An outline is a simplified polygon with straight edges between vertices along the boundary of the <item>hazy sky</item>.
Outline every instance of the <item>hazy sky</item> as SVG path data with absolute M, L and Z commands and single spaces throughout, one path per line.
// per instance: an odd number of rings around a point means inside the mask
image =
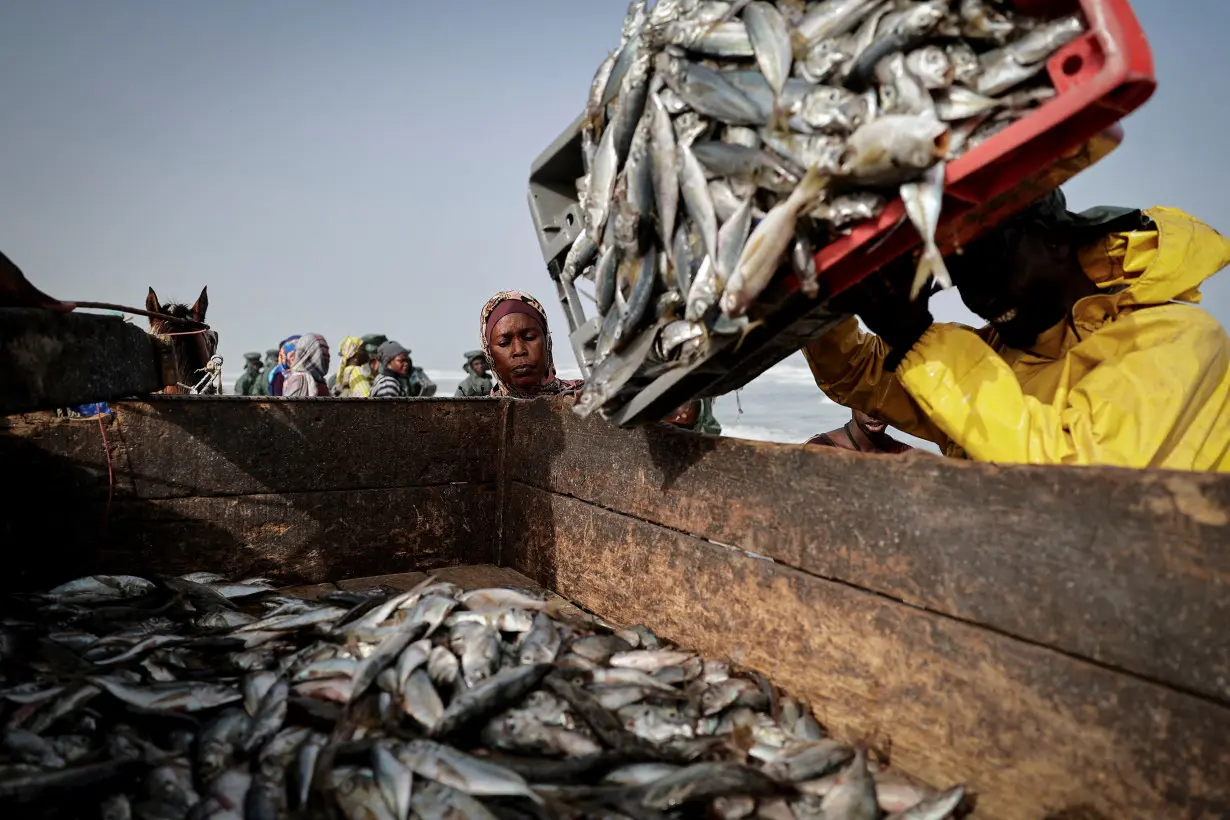
M 550 309 L 561 366 L 573 366 L 564 323 L 544 268 L 525 199 L 529 163 L 578 114 L 595 67 L 617 41 L 624 0 L 325 2 L 321 0 L 105 0 L 11 0 L 0 5 L 0 95 L 6 114 L 0 130 L 0 246 L 39 286 L 58 297 L 143 304 L 147 285 L 165 298 L 191 302 L 204 284 L 210 287 L 209 321 L 219 330 L 228 370 L 238 367 L 244 350 L 264 350 L 294 332 L 322 332 L 334 346 L 343 335 L 383 332 L 405 343 L 422 366 L 457 369 L 464 351 L 478 346 L 477 311 L 492 292 L 510 287 L 533 291 Z M 1125 145 L 1067 187 L 1072 206 L 1168 204 L 1189 210 L 1223 231 L 1230 227 L 1227 150 L 1226 32 L 1230 30 L 1230 2 L 1135 0 L 1154 52 L 1160 86 L 1151 103 L 1128 121 Z M 1230 285 L 1225 274 L 1206 286 L 1206 307 L 1230 325 Z M 969 320 L 953 293 L 939 299 L 939 318 Z

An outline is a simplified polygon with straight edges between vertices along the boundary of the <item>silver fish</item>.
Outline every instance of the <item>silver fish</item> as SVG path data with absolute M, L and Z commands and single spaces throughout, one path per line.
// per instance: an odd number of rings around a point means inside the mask
M 917 263 L 916 274 L 911 287 L 911 299 L 916 298 L 928 281 L 933 278 L 943 288 L 950 288 L 952 283 L 941 253 L 935 241 L 943 202 L 945 163 L 939 162 L 926 171 L 921 181 L 904 183 L 899 190 L 909 219 L 923 239 L 923 250 Z
M 721 227 L 718 234 L 718 253 L 716 259 L 719 278 L 727 282 L 733 274 L 750 232 L 752 219 L 752 200 L 747 198 Z M 614 656 L 611 660 L 613 665 L 617 665 Z
M 1002 105 L 1001 101 L 978 93 L 961 86 L 953 86 L 949 88 L 936 90 L 933 94 L 936 115 L 943 121 L 948 122 L 964 120 L 995 109 Z
M 671 650 L 632 650 L 616 653 L 610 657 L 608 662 L 612 667 L 634 669 L 647 672 L 653 672 L 671 666 L 676 666 L 696 657 L 694 653 Z
M 631 290 L 627 300 L 627 304 L 617 331 L 613 351 L 619 351 L 628 346 L 637 330 L 648 315 L 662 259 L 656 248 L 651 247 L 637 260 L 633 260 L 629 267 Z
M 426 740 L 417 740 L 409 742 L 398 754 L 399 759 L 420 776 L 474 796 L 524 796 L 538 803 L 543 802 L 521 776 L 505 768 L 461 752 L 449 746 Z
M 344 768 L 333 771 L 333 778 L 336 785 L 335 797 L 342 812 L 348 820 L 393 820 L 394 816 L 378 786 L 374 773 L 367 768 Z
M 558 599 L 553 600 L 545 597 L 538 597 L 515 589 L 505 588 L 486 588 L 467 591 L 458 595 L 459 602 L 467 608 L 476 611 L 513 608 L 530 611 L 543 611 L 552 612 L 558 608 Z
M 649 50 L 642 48 L 634 58 L 620 86 L 618 105 L 615 113 L 608 127 L 613 135 L 617 166 L 622 166 L 628 155 L 636 127 L 643 115 L 647 98 L 650 77 L 655 55 Z
M 598 246 L 586 232 L 582 231 L 578 235 L 567 253 L 561 274 L 566 281 L 571 281 L 577 278 L 580 272 L 596 258 L 598 250 Z
M 117 678 L 97 676 L 88 679 L 121 701 L 137 707 L 153 711 L 176 711 L 189 712 L 209 709 L 240 700 L 242 696 L 238 689 L 232 685 L 217 683 L 194 682 L 186 683 L 159 683 L 142 686 L 131 684 Z
M 835 783 L 823 797 L 820 808 L 825 818 L 841 818 L 841 820 L 876 820 L 879 814 L 876 798 L 874 782 L 867 768 L 865 754 L 862 749 L 857 749 L 853 760 L 838 776 Z
M 772 89 L 775 99 L 780 99 L 793 62 L 792 45 L 786 22 L 776 7 L 771 3 L 756 0 L 745 7 L 743 15 L 757 62 L 763 75 Z
M 932 114 L 917 115 L 886 115 L 869 122 L 852 134 L 847 143 L 847 153 L 842 166 L 842 174 L 856 180 L 870 184 L 889 184 L 913 177 L 947 154 L 949 129 Z
M 539 613 L 535 616 L 532 629 L 526 633 L 520 644 L 518 652 L 518 659 L 521 664 L 549 663 L 554 661 L 559 651 L 561 643 L 559 632 L 556 628 L 553 620 L 543 613 Z
M 821 134 L 811 135 L 774 133 L 766 131 L 764 135 L 766 144 L 774 151 L 802 169 L 816 168 L 824 173 L 835 174 L 839 172 L 842 158 L 845 148 L 845 141 L 840 137 Z
M 910 52 L 905 59 L 908 70 L 929 89 L 948 88 L 954 81 L 954 69 L 948 53 L 943 48 L 933 45 L 928 45 Z
M 241 689 L 243 696 L 244 707 L 249 716 L 255 716 L 258 712 L 262 701 L 266 693 L 278 679 L 278 673 L 264 670 L 260 670 L 251 673 L 244 678 L 241 684 Z
M 409 643 L 423 632 L 422 628 L 423 622 L 413 617 L 409 617 L 404 621 L 393 628 L 387 636 L 380 642 L 372 653 L 360 661 L 353 677 L 353 685 L 350 698 L 352 702 L 361 696 L 385 668 L 395 660 Z M 443 620 L 443 612 L 439 617 Z
M 716 178 L 708 181 L 708 188 L 714 207 L 715 215 L 720 223 L 726 223 L 741 206 L 742 202 L 734 192 L 728 179 Z M 700 258 L 703 259 L 704 254 L 703 247 L 700 251 Z M 695 260 L 698 268 L 700 259 Z M 691 277 L 689 276 L 688 284 L 690 288 Z M 694 275 L 695 271 L 689 272 Z M 678 245 L 676 251 L 678 255 Z
M 691 63 L 663 52 L 658 61 L 658 70 L 668 84 L 696 113 L 716 119 L 726 124 L 747 125 L 764 125 L 764 114 L 744 95 L 725 79 L 721 73 L 697 63 Z
M 809 298 L 816 298 L 819 293 L 818 273 L 815 260 L 815 250 L 806 232 L 800 228 L 796 233 L 794 242 L 791 246 L 790 253 L 791 268 L 799 280 L 801 292 Z
M 809 170 L 789 197 L 771 209 L 750 234 L 734 272 L 723 290 L 720 304 L 723 315 L 733 318 L 745 315 L 749 307 L 771 281 L 794 234 L 799 214 L 816 200 L 827 186 L 829 178 L 813 168 Z
M 586 230 L 591 239 L 596 242 L 601 236 L 609 214 L 619 163 L 615 147 L 613 130 L 608 128 L 603 134 L 597 146 L 595 158 L 590 170 L 589 181 L 586 198 Z
M 689 803 L 703 801 L 733 793 L 756 797 L 775 793 L 779 788 L 775 782 L 757 769 L 730 763 L 697 763 L 679 770 L 650 785 L 644 792 L 642 803 L 647 806 L 665 810 Z
M 489 715 L 505 704 L 516 700 L 539 684 L 551 667 L 545 664 L 532 665 L 521 665 L 503 669 L 472 688 L 466 690 L 453 698 L 433 730 L 433 735 L 444 737 Z
M 991 7 L 983 0 L 961 0 L 959 7 L 962 34 L 966 37 L 979 40 L 989 40 L 1003 44 L 1015 33 L 1015 28 L 1011 20 Z
M 395 671 L 397 683 L 401 686 L 414 670 L 426 664 L 432 649 L 432 644 L 427 638 L 409 643 L 398 658 Z
M 799 105 L 798 113 L 791 121 L 791 128 L 807 133 L 815 132 L 848 133 L 863 124 L 869 117 L 864 99 L 846 89 L 828 86 L 817 86 L 805 96 Z
M 880 98 L 881 110 L 888 114 L 920 114 L 935 111 L 935 105 L 926 86 L 909 68 L 905 56 L 899 52 L 882 59 L 875 69 L 875 74 L 880 86 Z
M 654 110 L 647 107 L 645 113 L 635 130 L 629 154 L 623 172 L 626 183 L 626 196 L 616 204 L 615 240 L 622 254 L 629 256 L 638 256 L 644 248 L 642 240 L 646 232 L 642 230 L 642 222 L 651 218 L 655 195 L 650 147 L 650 139 Z
M 404 712 L 430 731 L 439 720 L 445 708 L 425 669 L 415 669 L 401 686 L 401 705 Z
M 415 817 L 425 820 L 498 820 L 482 803 L 463 792 L 449 788 L 437 783 L 430 783 L 426 786 L 415 790 L 412 799 L 412 806 Z
M 678 320 L 667 324 L 661 331 L 657 344 L 657 349 L 659 356 L 665 359 L 671 357 L 678 348 L 687 342 L 705 337 L 705 327 L 701 324 L 684 320 Z
M 674 118 L 672 125 L 677 145 L 685 144 L 690 145 L 704 138 L 713 129 L 713 123 L 694 111 L 688 111 Z
M 878 4 L 880 0 L 823 0 L 810 8 L 795 29 L 794 42 L 796 53 L 819 41 L 839 36 L 857 28 L 866 16 L 872 12 Z
M 289 690 L 289 684 L 285 678 L 279 677 L 269 688 L 264 695 L 257 711 L 253 716 L 246 733 L 241 741 L 241 746 L 246 753 L 250 754 L 259 748 L 280 731 L 287 715 Z
M 54 587 L 44 594 L 61 602 L 84 603 L 96 603 L 122 598 L 137 597 L 151 593 L 156 589 L 155 585 L 146 579 L 127 575 L 94 575 L 77 579 Z
M 981 55 L 980 62 L 982 73 L 978 79 L 976 91 L 988 96 L 996 96 L 1045 70 L 1045 61 L 1055 52 L 1081 35 L 1085 29 L 1080 16 L 1071 15 L 1040 26 L 1008 45 Z
M 594 283 L 596 302 L 598 311 L 604 315 L 609 312 L 614 299 L 616 287 L 616 274 L 619 258 L 616 246 L 612 242 L 605 248 L 595 268 Z
M 686 305 L 686 297 L 695 273 L 704 255 L 698 235 L 691 228 L 690 223 L 686 220 L 682 220 L 677 227 L 672 245 L 672 273 L 674 277 L 674 286 L 683 296 Z M 719 206 L 715 200 L 715 211 Z
M 673 116 L 677 115 L 689 110 L 688 105 L 671 89 L 667 87 L 663 87 L 655 92 L 660 100 L 667 113 Z
M 885 820 L 942 820 L 951 816 L 952 812 L 957 808 L 964 796 L 964 788 L 959 785 L 939 794 L 925 799 L 911 807 L 900 812 L 889 815 Z
M 877 218 L 888 202 L 883 195 L 869 191 L 862 191 L 839 195 L 817 206 L 811 213 L 814 218 L 827 222 L 835 229 L 843 229 L 854 223 Z
M 662 322 L 639 333 L 622 353 L 614 353 L 605 358 L 593 371 L 573 409 L 580 417 L 586 417 L 616 395 L 637 372 L 653 349 Z
M 687 303 L 685 309 L 685 320 L 692 322 L 699 322 L 718 300 L 721 295 L 725 280 L 720 278 L 716 266 L 713 262 L 713 256 L 707 254 L 693 279 L 687 298 Z
M 462 677 L 467 686 L 472 687 L 493 673 L 498 663 L 499 655 L 499 636 L 495 629 L 484 624 L 462 623 L 455 626 L 450 633 L 449 640 L 453 652 L 459 656 L 461 661 Z
M 711 141 L 696 144 L 690 147 L 691 152 L 707 172 L 706 176 L 723 177 L 747 177 L 755 174 L 765 167 L 772 165 L 772 160 L 761 149 L 720 141 Z
M 412 780 L 412 772 L 385 744 L 376 744 L 372 750 L 372 770 L 378 787 L 389 809 L 397 820 L 406 820 L 411 810 Z
M 963 42 L 946 45 L 945 51 L 952 68 L 954 82 L 967 87 L 976 87 L 982 68 L 978 56 L 970 46 Z
M 658 235 L 663 247 L 671 249 L 680 195 L 675 136 L 668 111 L 660 95 L 651 90 L 649 103 L 651 118 L 651 160 Z
M 716 23 L 695 19 L 674 21 L 662 26 L 654 32 L 655 43 L 674 45 L 702 55 L 724 58 L 744 58 L 753 56 L 753 47 L 748 28 L 743 22 L 731 21 Z
M 678 147 L 678 166 L 680 183 L 683 199 L 689 218 L 700 234 L 706 253 L 715 258 L 717 251 L 717 222 L 712 200 L 709 195 L 706 177 L 698 159 L 689 145 L 681 143 Z

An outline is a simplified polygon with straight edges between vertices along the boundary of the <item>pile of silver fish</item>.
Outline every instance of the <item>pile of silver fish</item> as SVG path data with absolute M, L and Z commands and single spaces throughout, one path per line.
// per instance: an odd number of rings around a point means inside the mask
M 941 792 L 925 788 L 870 760 L 867 752 L 829 739 L 806 704 L 782 694 L 761 677 L 671 646 L 643 627 L 617 629 L 537 591 L 512 588 L 467 590 L 430 577 L 409 591 L 334 592 L 313 600 L 280 593 L 264 578 L 232 583 L 207 572 L 178 577 L 91 576 L 6 602 L 1 637 L 0 807 L 13 817 L 222 818 L 340 817 L 369 820 L 419 818 L 649 818 L 682 817 L 866 820 L 882 817 L 935 820 L 952 815 L 965 796 L 960 786 Z
M 576 184 L 584 228 L 567 254 L 560 277 L 570 289 L 581 276 L 592 281 L 600 327 L 590 376 L 575 410 L 582 415 L 615 409 L 621 390 L 708 355 L 717 337 L 738 337 L 768 318 L 756 303 L 774 278 L 792 270 L 803 294 L 818 297 L 815 253 L 859 222 L 878 217 L 890 197 L 902 196 L 908 218 L 923 238 L 914 293 L 933 280 L 943 288 L 951 285 L 935 236 L 941 213 L 946 162 L 968 151 L 1056 95 L 1044 70 L 1049 57 L 1085 30 L 1079 14 L 1044 21 L 1019 14 L 1004 0 L 734 0 L 660 0 L 649 9 L 639 0 L 629 7 L 619 46 L 600 66 L 592 82 L 581 134 L 585 174 Z

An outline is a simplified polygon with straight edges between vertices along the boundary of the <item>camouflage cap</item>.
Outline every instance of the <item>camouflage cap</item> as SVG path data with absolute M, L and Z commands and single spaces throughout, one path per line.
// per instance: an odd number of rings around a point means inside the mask
M 262 362 L 263 358 L 261 354 L 257 352 L 249 352 L 244 354 L 246 360 L 258 363 Z
M 467 363 L 475 359 L 479 359 L 484 358 L 484 353 L 480 350 L 473 350 L 465 352 L 465 360 Z

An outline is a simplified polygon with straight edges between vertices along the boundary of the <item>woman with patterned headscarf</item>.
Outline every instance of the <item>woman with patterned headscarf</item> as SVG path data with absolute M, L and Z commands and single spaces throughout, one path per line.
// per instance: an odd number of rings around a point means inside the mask
M 330 395 L 325 376 L 329 366 L 330 353 L 327 341 L 320 334 L 307 334 L 300 337 L 296 344 L 294 360 L 283 384 L 283 396 L 301 398 Z
M 557 378 L 553 361 L 551 340 L 543 306 L 530 295 L 517 291 L 502 291 L 487 301 L 480 314 L 480 331 L 482 350 L 494 375 L 495 383 L 490 395 L 523 398 L 576 394 L 583 386 L 583 381 Z
M 364 344 L 359 337 L 350 336 L 343 339 L 338 350 L 341 362 L 336 382 L 337 393 L 342 397 L 371 397 L 371 381 L 367 365 L 368 357 Z
M 277 365 L 269 370 L 268 374 L 269 396 L 282 396 L 285 377 L 288 373 L 294 357 L 295 345 L 299 337 L 293 336 L 283 340 L 279 346 Z

